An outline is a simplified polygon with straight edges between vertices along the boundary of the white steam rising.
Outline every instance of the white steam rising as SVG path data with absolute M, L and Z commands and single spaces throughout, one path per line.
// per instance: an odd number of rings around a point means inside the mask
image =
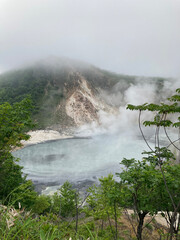
M 110 92 L 102 91 L 100 92 L 100 96 L 110 105 L 117 107 L 117 114 L 112 114 L 103 111 L 99 111 L 99 123 L 94 122 L 83 126 L 78 129 L 77 134 L 80 136 L 95 136 L 105 134 L 112 135 L 131 136 L 131 138 L 136 136 L 139 134 L 138 123 L 138 111 L 131 111 L 126 109 L 127 104 L 140 105 L 146 103 L 159 103 L 166 100 L 170 96 L 175 93 L 175 90 L 179 87 L 180 83 L 179 79 L 177 80 L 171 79 L 165 80 L 161 86 L 157 83 L 156 79 L 139 79 L 137 78 L 134 83 L 127 84 L 124 80 L 115 85 Z M 141 119 L 141 122 L 148 119 L 152 117 L 151 113 L 147 112 L 143 112 Z M 151 131 L 149 128 L 145 128 L 146 134 L 151 135 Z
M 135 105 L 139 105 L 144 103 L 146 102 L 150 102 L 155 99 L 156 96 L 155 91 L 156 90 L 155 85 L 152 85 L 147 83 L 141 84 L 143 83 L 139 83 L 136 85 L 132 85 L 125 91 L 124 95 L 124 99 L 125 103 L 130 103 Z

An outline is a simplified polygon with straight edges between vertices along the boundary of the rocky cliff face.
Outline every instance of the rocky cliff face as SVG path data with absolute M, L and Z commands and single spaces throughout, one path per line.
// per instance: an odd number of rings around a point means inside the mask
M 56 113 L 60 112 L 61 111 L 63 107 L 65 108 L 65 114 L 72 119 L 73 122 L 75 126 L 79 126 L 85 124 L 93 122 L 93 121 L 97 123 L 99 122 L 98 111 L 102 110 L 106 112 L 116 113 L 116 109 L 114 107 L 107 104 L 105 102 L 99 95 L 98 93 L 98 89 L 97 89 L 90 84 L 79 72 L 72 72 L 71 74 L 73 79 L 76 79 L 76 83 L 70 86 L 66 83 L 64 85 L 64 91 L 66 94 L 66 101 L 64 102 L 64 106 L 61 104 L 57 107 Z

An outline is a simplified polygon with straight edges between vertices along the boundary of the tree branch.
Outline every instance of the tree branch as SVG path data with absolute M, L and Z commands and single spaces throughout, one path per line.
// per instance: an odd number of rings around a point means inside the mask
M 141 114 L 141 110 L 139 110 L 139 120 L 138 118 L 139 127 L 141 134 L 146 144 L 150 149 L 153 153 L 154 152 L 152 148 L 150 146 L 145 137 L 141 127 L 141 121 L 140 123 Z
M 168 134 L 165 126 L 164 125 L 164 129 L 166 136 L 171 144 L 172 145 L 178 150 L 180 151 L 180 150 L 174 143 L 171 139 Z M 166 120 L 166 116 L 165 114 L 165 119 L 163 120 Z

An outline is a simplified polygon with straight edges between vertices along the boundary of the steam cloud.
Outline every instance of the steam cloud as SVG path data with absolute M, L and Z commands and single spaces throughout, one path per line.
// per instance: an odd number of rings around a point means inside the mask
M 138 123 L 138 112 L 132 111 L 126 109 L 127 104 L 139 105 L 145 103 L 152 103 L 150 102 L 158 103 L 166 101 L 167 98 L 172 95 L 179 86 L 179 79 L 168 79 L 163 82 L 163 86 L 158 86 L 156 79 L 150 79 L 137 78 L 133 84 L 132 83 L 128 85 L 125 80 L 116 84 L 110 92 L 102 91 L 100 93 L 100 97 L 104 99 L 109 105 L 116 106 L 117 110 L 117 114 L 111 114 L 103 111 L 99 111 L 99 124 L 94 122 L 90 124 L 85 125 L 81 127 L 77 130 L 77 135 L 82 136 L 94 136 L 106 134 L 109 135 L 117 135 L 135 137 L 139 134 Z M 152 117 L 151 113 L 147 112 L 143 112 L 141 122 Z M 149 128 L 145 128 L 146 134 L 151 135 L 151 131 Z

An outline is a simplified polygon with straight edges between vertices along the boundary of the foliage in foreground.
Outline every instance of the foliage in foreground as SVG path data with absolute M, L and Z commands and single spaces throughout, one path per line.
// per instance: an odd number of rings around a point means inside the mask
M 31 211 L 24 210 L 19 203 L 19 208 L 0 206 L 0 239 L 31 239 L 44 239 L 48 240 L 53 239 L 96 239 L 104 240 L 113 239 L 136 239 L 136 232 L 135 228 L 138 226 L 137 214 L 135 210 L 133 215 L 127 213 L 130 207 L 133 208 L 133 186 L 129 189 L 126 184 L 122 186 L 122 182 L 119 183 L 114 180 L 112 174 L 107 177 L 101 178 L 100 181 L 101 185 L 91 187 L 89 190 L 89 194 L 86 199 L 87 200 L 85 206 L 81 203 L 85 201 L 79 199 L 78 206 L 76 203 L 75 189 L 72 188 L 71 184 L 66 182 L 58 191 L 54 196 L 38 196 Z M 165 240 L 167 236 L 167 232 L 166 228 L 161 226 L 150 216 L 144 221 L 142 239 L 159 239 L 160 237 Z M 137 200 L 141 201 L 140 209 L 143 209 L 143 201 L 146 201 L 143 194 L 144 184 L 139 191 Z M 66 203 L 69 203 L 69 199 L 71 199 L 71 212 L 68 211 L 69 207 Z M 136 180 L 142 183 L 142 176 L 138 176 Z M 57 196 L 61 196 L 60 201 L 57 201 Z M 128 167 L 133 169 L 133 165 Z M 65 210 L 61 213 L 61 208 Z M 123 172 L 126 174 L 126 168 Z M 136 187 L 137 182 L 133 184 Z M 149 204 L 151 203 L 147 203 L 147 209 Z M 64 191 L 67 193 L 63 195 Z
M 8 204 L 9 201 L 14 201 L 15 207 L 17 203 L 17 197 L 19 193 L 23 193 L 23 197 L 20 198 L 22 202 L 26 207 L 30 206 L 30 202 L 34 201 L 36 194 L 33 190 L 32 182 L 26 181 L 26 177 L 23 177 L 22 172 L 22 167 L 18 165 L 18 159 L 14 158 L 11 152 L 17 147 L 22 147 L 21 140 L 26 140 L 30 137 L 26 133 L 27 129 L 33 126 L 31 118 L 32 104 L 30 98 L 27 98 L 16 104 L 11 105 L 7 103 L 0 105 L 0 201 L 4 204 Z
M 150 104 L 146 103 L 142 105 L 136 106 L 129 104 L 127 108 L 131 110 L 139 110 L 139 128 L 142 136 L 146 144 L 150 150 L 150 152 L 144 152 L 149 156 L 145 159 L 154 164 L 159 168 L 163 181 L 163 185 L 166 191 L 166 198 L 169 202 L 169 206 L 166 211 L 172 210 L 172 215 L 168 214 L 169 226 L 169 237 L 166 239 L 172 240 L 174 235 L 178 235 L 180 223 L 180 198 L 178 192 L 174 191 L 174 186 L 178 186 L 180 190 L 180 187 L 176 184 L 177 180 L 175 179 L 179 178 L 178 167 L 179 169 L 180 162 L 176 161 L 178 165 L 175 165 L 174 170 L 175 177 L 174 179 L 175 183 L 173 183 L 173 177 L 170 181 L 172 185 L 168 185 L 169 178 L 166 175 L 167 171 L 170 171 L 170 169 L 164 169 L 164 165 L 170 160 L 175 160 L 175 158 L 169 149 L 171 147 L 177 152 L 177 156 L 180 154 L 179 137 L 175 140 L 172 140 L 170 135 L 168 132 L 169 129 L 176 129 L 176 133 L 178 134 L 178 129 L 180 132 L 180 88 L 176 90 L 176 94 L 167 99 L 169 102 L 159 104 L 155 104 L 151 103 Z M 155 127 L 154 134 L 155 143 L 153 148 L 146 138 L 144 134 L 143 130 L 141 126 L 141 112 L 146 111 L 153 113 L 153 119 L 142 122 L 146 126 L 151 126 Z M 170 144 L 162 147 L 160 136 L 160 132 L 161 128 L 164 132 L 166 137 Z M 162 201 L 160 197 L 159 201 Z

